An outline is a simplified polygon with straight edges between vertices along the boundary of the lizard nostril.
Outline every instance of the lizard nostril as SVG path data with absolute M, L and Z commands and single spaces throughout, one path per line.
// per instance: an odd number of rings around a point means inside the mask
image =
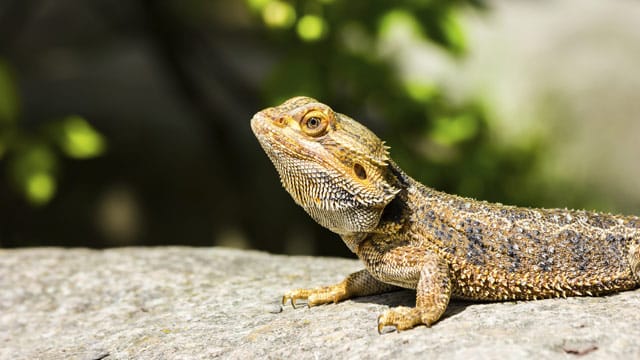
M 276 118 L 275 121 L 278 125 L 285 125 L 286 121 L 286 118 L 284 116 L 280 116 Z
M 361 164 L 357 163 L 354 166 L 354 172 L 358 178 L 362 179 L 363 180 L 367 178 L 366 170 L 364 168 Z

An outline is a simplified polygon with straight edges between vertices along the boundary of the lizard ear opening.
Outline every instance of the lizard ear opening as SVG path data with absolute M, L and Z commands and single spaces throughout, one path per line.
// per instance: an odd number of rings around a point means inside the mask
M 357 163 L 355 163 L 353 169 L 355 174 L 359 179 L 364 180 L 367 178 L 367 174 L 365 169 L 361 164 Z

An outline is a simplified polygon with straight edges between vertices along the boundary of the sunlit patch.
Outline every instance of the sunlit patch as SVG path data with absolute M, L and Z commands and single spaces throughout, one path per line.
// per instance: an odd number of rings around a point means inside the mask
M 379 33 L 383 38 L 387 38 L 401 34 L 409 35 L 412 37 L 422 37 L 424 33 L 422 26 L 416 18 L 408 11 L 399 9 L 395 9 L 388 12 L 384 15 L 382 17 L 379 24 Z
M 315 15 L 304 15 L 299 21 L 297 25 L 297 32 L 300 38 L 305 41 L 315 41 L 321 39 L 326 32 L 327 28 L 327 25 L 323 18 Z
M 271 1 L 269 0 L 247 0 L 247 4 L 248 4 L 250 8 L 256 11 L 262 11 L 266 5 Z
M 101 134 L 96 131 L 88 122 L 82 118 L 77 116 L 72 116 L 63 120 L 60 143 L 64 152 L 71 157 L 83 159 L 95 157 L 103 154 L 106 148 L 106 144 L 104 139 Z
M 57 161 L 55 155 L 49 147 L 42 144 L 32 144 L 16 153 L 10 159 L 9 173 L 14 183 L 20 190 L 28 201 L 35 205 L 42 205 L 46 203 L 55 195 L 56 187 L 55 173 L 57 168 Z
M 407 93 L 410 97 L 417 101 L 426 102 L 434 98 L 438 93 L 438 87 L 435 83 L 431 83 L 421 82 L 411 80 L 405 82 L 404 86 Z
M 32 174 L 26 179 L 25 186 L 25 192 L 28 200 L 35 205 L 42 205 L 50 201 L 53 196 L 54 196 L 56 188 L 56 180 L 50 173 L 42 172 Z
M 281 1 L 275 0 L 267 3 L 262 10 L 262 14 L 263 20 L 267 26 L 277 28 L 287 28 L 293 25 L 296 19 L 296 12 L 291 4 Z
M 436 142 L 443 145 L 454 145 L 463 141 L 470 139 L 476 135 L 479 129 L 479 125 L 476 118 L 467 114 L 461 114 L 461 115 L 449 117 L 441 117 L 436 119 L 434 126 L 430 134 L 431 139 Z
M 458 18 L 452 10 L 441 20 L 441 27 L 446 37 L 447 41 L 451 46 L 452 50 L 459 52 L 464 51 L 466 47 L 466 39 L 464 31 L 460 22 Z

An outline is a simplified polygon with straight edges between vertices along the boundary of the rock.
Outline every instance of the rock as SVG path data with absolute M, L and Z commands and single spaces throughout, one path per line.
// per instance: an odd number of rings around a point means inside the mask
M 280 297 L 287 289 L 334 283 L 361 267 L 358 261 L 332 258 L 294 257 L 219 248 L 160 247 L 99 250 L 43 248 L 0 251 L 0 359 L 147 359 L 274 358 L 500 358 L 568 358 L 585 355 L 591 358 L 640 358 L 640 289 L 604 297 L 559 299 L 524 302 L 486 303 L 452 302 L 443 319 L 430 328 L 420 327 L 409 331 L 377 335 L 376 317 L 389 306 L 414 304 L 414 292 L 403 291 L 311 308 L 280 307 Z

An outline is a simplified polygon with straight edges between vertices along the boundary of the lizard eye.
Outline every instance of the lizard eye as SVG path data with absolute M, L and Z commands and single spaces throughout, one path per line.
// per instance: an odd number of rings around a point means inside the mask
M 305 134 L 312 136 L 319 136 L 324 134 L 327 128 L 329 122 L 327 116 L 323 112 L 317 111 L 309 111 L 303 118 L 301 122 L 301 127 Z
M 319 119 L 316 117 L 312 117 L 310 118 L 309 118 L 306 124 L 309 129 L 316 129 L 320 124 L 320 119 Z

